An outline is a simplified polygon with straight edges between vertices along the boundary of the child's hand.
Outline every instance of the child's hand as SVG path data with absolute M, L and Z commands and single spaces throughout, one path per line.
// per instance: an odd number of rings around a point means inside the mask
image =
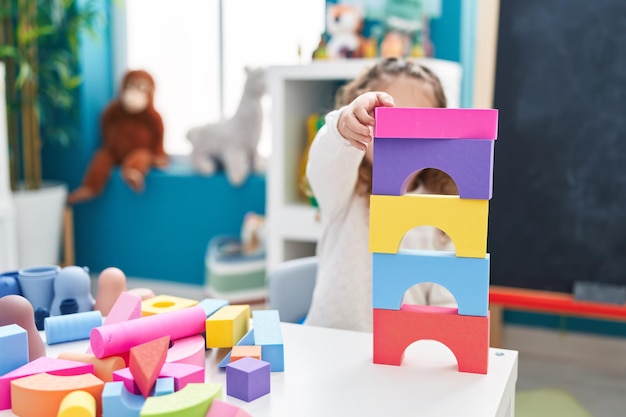
M 359 96 L 349 105 L 342 111 L 338 121 L 338 132 L 353 146 L 361 150 L 366 150 L 367 146 L 372 140 L 371 127 L 375 126 L 375 120 L 373 116 L 373 112 L 376 107 L 393 107 L 394 103 L 393 99 L 389 94 L 382 92 L 368 92 Z

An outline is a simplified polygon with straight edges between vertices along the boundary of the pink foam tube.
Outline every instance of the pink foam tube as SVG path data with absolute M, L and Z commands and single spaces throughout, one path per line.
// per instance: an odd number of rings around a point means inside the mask
M 205 329 L 206 315 L 204 310 L 199 305 L 175 311 L 157 314 L 136 319 L 94 328 L 90 334 L 90 344 L 94 354 L 98 359 L 126 352 L 132 347 L 164 336 L 169 335 L 171 340 L 175 340 L 203 333 Z

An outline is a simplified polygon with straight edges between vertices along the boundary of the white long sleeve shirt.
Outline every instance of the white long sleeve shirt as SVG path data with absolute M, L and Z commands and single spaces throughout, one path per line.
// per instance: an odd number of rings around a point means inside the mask
M 310 148 L 306 172 L 307 178 L 320 208 L 322 227 L 322 233 L 317 245 L 318 266 L 317 279 L 311 306 L 305 324 L 319 326 L 372 332 L 372 256 L 369 250 L 369 197 L 356 195 L 355 188 L 358 177 L 358 170 L 365 153 L 349 144 L 340 134 L 336 126 L 341 109 L 330 112 L 325 119 L 325 124 L 318 132 Z M 445 288 L 431 284 L 421 284 L 410 289 L 403 302 L 419 304 L 455 305 L 454 298 Z M 434 227 L 421 227 L 406 234 L 401 246 L 419 249 L 435 249 L 454 250 L 450 241 L 442 242 Z

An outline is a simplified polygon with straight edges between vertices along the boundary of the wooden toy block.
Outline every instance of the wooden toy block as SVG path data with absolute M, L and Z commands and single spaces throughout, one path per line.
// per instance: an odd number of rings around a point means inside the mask
M 91 393 L 81 390 L 77 390 L 69 393 L 62 399 L 57 416 L 58 417 L 95 417 L 96 413 L 96 400 Z
M 67 360 L 46 357 L 44 356 L 36 359 L 6 374 L 0 376 L 0 410 L 11 409 L 11 397 L 10 393 L 11 387 L 11 381 L 21 378 L 41 373 L 46 373 L 63 376 L 72 375 L 78 375 L 88 373 L 94 374 L 94 366 L 91 364 Z
M 180 390 L 190 383 L 201 383 L 205 382 L 205 368 L 190 364 L 174 363 L 169 363 L 165 362 L 159 374 L 158 378 L 172 378 L 174 386 L 174 391 Z M 141 393 L 129 368 L 124 368 L 113 372 L 113 381 L 118 382 L 123 382 L 127 390 L 133 394 L 141 394 Z
M 0 326 L 0 352 L 3 352 L 0 356 L 0 376 L 21 367 L 29 362 L 28 353 L 28 334 L 26 330 L 16 324 Z
M 96 416 L 102 416 L 101 396 L 105 383 L 90 373 L 78 375 L 63 376 L 40 373 L 11 381 L 11 394 L 12 410 L 15 415 L 22 417 L 56 417 L 63 398 L 73 391 L 82 390 L 92 395 L 96 401 Z
M 160 373 L 166 358 L 170 340 L 169 336 L 165 336 L 149 342 L 135 346 L 130 349 L 129 366 L 130 371 L 141 393 L 144 397 L 148 396 Z
M 250 309 L 249 305 L 228 305 L 223 307 L 206 319 L 206 348 L 225 348 L 234 346 L 247 333 L 249 329 Z
M 411 229 L 419 226 L 430 225 L 438 228 L 446 233 L 455 245 L 456 255 L 460 257 L 481 258 L 486 258 L 489 200 L 480 200 L 462 199 L 457 196 L 423 195 L 413 195 L 393 196 L 371 195 L 370 200 L 370 233 L 369 248 L 371 252 L 386 253 L 397 253 L 403 236 Z
M 396 254 L 388 254 L 374 253 L 372 260 L 372 285 L 373 307 L 381 309 L 396 310 L 400 309 L 403 297 L 406 291 L 414 285 L 424 282 L 431 282 L 441 285 L 450 291 L 454 296 L 458 306 L 458 315 L 484 316 L 488 315 L 489 270 L 490 260 L 488 255 L 485 259 L 473 258 L 460 258 L 455 256 L 453 252 L 404 250 Z
M 226 366 L 226 384 L 227 395 L 249 402 L 269 393 L 270 391 L 270 364 L 265 361 L 247 357 L 231 363 Z
M 146 316 L 179 310 L 197 305 L 199 301 L 195 300 L 167 295 L 159 295 L 142 301 L 141 306 L 142 312 L 142 316 Z
M 406 347 L 417 341 L 427 339 L 439 341 L 448 347 L 453 353 L 457 360 L 459 372 L 486 374 L 488 369 L 489 337 L 489 317 L 461 316 L 456 313 L 458 309 L 432 306 L 403 305 L 400 310 L 373 309 L 373 337 L 374 341 L 373 354 L 373 362 L 378 364 L 401 365 Z
M 213 402 L 208 412 L 205 417 L 252 417 L 246 411 L 232 404 L 216 399 Z
M 140 417 L 186 417 L 205 416 L 214 400 L 222 398 L 222 385 L 218 383 L 191 383 L 181 390 L 168 395 L 147 398 L 140 412 Z
M 378 195 L 402 195 L 408 191 L 409 182 L 417 171 L 426 168 L 436 168 L 450 175 L 457 185 L 461 198 L 490 200 L 492 195 L 494 148 L 494 141 L 480 140 L 454 140 L 404 139 L 374 138 L 374 156 L 372 193 Z
M 129 351 L 131 347 L 168 335 L 171 340 L 175 340 L 204 333 L 206 317 L 204 310 L 196 305 L 185 309 L 144 317 L 137 319 L 94 328 L 91 333 L 90 338 L 91 347 L 96 357 L 101 358 L 118 354 Z
M 237 360 L 241 359 L 245 357 L 250 357 L 261 360 L 262 350 L 262 346 L 241 346 L 237 345 L 232 348 L 230 355 L 230 362 L 233 362 Z
M 251 328 L 242 339 L 237 342 L 236 346 L 251 346 L 255 345 L 254 340 L 254 332 Z M 230 358 L 232 351 L 228 352 L 218 365 L 219 368 L 224 368 L 230 362 Z
M 196 335 L 172 341 L 171 346 L 167 353 L 166 362 L 169 363 L 185 363 L 195 365 L 204 368 L 206 360 L 205 338 L 201 335 Z
M 229 305 L 229 301 L 222 299 L 212 299 L 206 298 L 201 300 L 198 305 L 204 309 L 207 317 L 208 318 L 224 306 Z
M 141 311 L 141 305 L 142 301 L 141 297 L 124 291 L 117 299 L 104 321 L 104 325 L 108 325 L 123 322 L 130 320 L 139 318 L 142 316 Z
M 435 139 L 475 139 L 496 140 L 498 131 L 498 109 L 439 108 L 417 108 L 379 107 L 375 110 L 376 123 L 373 136 L 381 138 L 412 138 Z
M 253 313 L 253 326 L 255 345 L 262 346 L 262 359 L 270 363 L 272 372 L 280 372 L 284 371 L 284 348 L 280 323 L 279 312 L 276 310 L 255 310 Z
M 109 382 L 113 381 L 113 372 L 117 370 L 125 368 L 126 364 L 123 358 L 119 356 L 112 356 L 105 358 L 96 358 L 94 354 L 75 352 L 62 352 L 57 357 L 61 359 L 93 364 L 94 368 L 94 375 L 105 382 Z
M 44 321 L 44 327 L 46 339 L 46 343 L 49 345 L 87 339 L 90 337 L 90 331 L 94 328 L 102 325 L 102 316 L 99 310 L 47 317 Z
M 135 417 L 139 416 L 140 411 L 145 402 L 145 398 L 141 395 L 133 394 L 126 389 L 124 383 L 120 382 L 111 382 L 106 384 L 102 393 L 102 400 L 103 416 L 106 417 L 112 416 L 117 417 Z M 158 378 L 150 396 L 160 396 L 174 393 L 174 384 L 172 378 Z

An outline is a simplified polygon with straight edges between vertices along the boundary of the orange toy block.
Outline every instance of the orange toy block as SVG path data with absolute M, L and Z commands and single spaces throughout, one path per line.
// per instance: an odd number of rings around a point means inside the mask
M 147 316 L 167 312 L 174 311 L 194 306 L 198 304 L 197 300 L 190 299 L 166 295 L 159 295 L 142 301 L 141 305 L 142 315 Z
M 86 363 L 94 364 L 94 375 L 105 382 L 112 382 L 113 378 L 112 376 L 114 371 L 125 368 L 126 366 L 125 360 L 120 356 L 112 356 L 100 359 L 89 353 L 69 352 L 63 352 L 58 355 L 59 359 L 71 360 Z
M 93 395 L 88 392 L 80 390 L 76 390 L 66 395 L 61 402 L 57 417 L 95 417 L 96 413 L 96 401 Z
M 373 362 L 378 364 L 401 365 L 406 348 L 416 341 L 427 339 L 439 341 L 447 346 L 454 354 L 457 360 L 459 372 L 465 372 L 486 374 L 488 369 L 489 339 L 489 317 L 469 316 L 459 316 L 457 308 L 409 305 L 404 304 L 399 310 L 373 309 L 373 333 L 374 347 Z
M 170 340 L 170 336 L 165 336 L 149 342 L 130 348 L 129 368 L 142 395 L 147 398 L 160 373 L 166 358 Z
M 11 392 L 12 410 L 15 415 L 22 417 L 56 417 L 63 400 L 69 393 L 79 390 L 85 391 L 93 396 L 96 401 L 96 416 L 102 416 L 101 397 L 104 386 L 104 382 L 92 374 L 87 374 L 67 376 L 61 376 L 42 373 L 11 381 Z
M 251 357 L 256 359 L 261 360 L 262 350 L 262 346 L 249 346 L 237 345 L 232 348 L 230 358 L 230 362 L 233 362 L 237 360 L 241 359 L 245 357 Z
M 66 360 L 42 356 L 10 372 L 0 376 L 0 410 L 11 409 L 11 381 L 21 378 L 45 372 L 56 375 L 76 375 L 88 373 L 93 374 L 94 370 L 93 364 L 88 364 L 80 362 Z

